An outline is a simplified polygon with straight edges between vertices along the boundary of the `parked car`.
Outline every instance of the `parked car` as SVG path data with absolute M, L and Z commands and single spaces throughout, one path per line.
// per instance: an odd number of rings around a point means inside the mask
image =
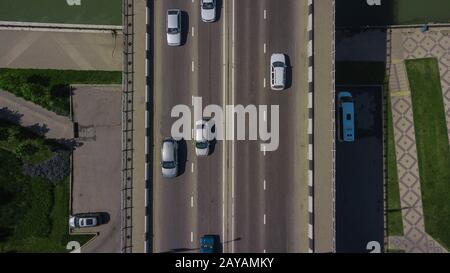
M 170 178 L 176 177 L 178 174 L 178 155 L 177 157 L 178 149 L 178 144 L 173 138 L 169 137 L 163 140 L 161 148 L 161 163 L 162 173 L 163 177 Z
M 200 238 L 200 252 L 203 253 L 215 253 L 220 252 L 220 237 L 217 235 L 205 235 Z
M 287 71 L 286 59 L 285 55 L 281 53 L 275 53 L 271 55 L 271 89 L 279 91 L 285 89 L 286 81 L 286 69 Z
M 210 151 L 211 141 L 215 140 L 214 139 L 214 124 L 213 120 L 198 120 L 200 121 L 196 121 L 195 125 L 194 134 L 195 138 L 194 140 L 196 155 L 199 156 L 205 156 L 209 155 Z
M 178 9 L 169 9 L 167 12 L 167 42 L 169 46 L 180 46 L 181 44 L 181 11 Z
M 355 130 L 354 107 L 354 101 L 352 96 L 350 92 L 344 91 L 338 93 L 338 112 L 337 125 L 338 133 L 337 131 L 339 141 L 349 142 L 353 142 L 355 139 Z
M 92 213 L 90 214 L 81 214 L 71 215 L 69 218 L 69 226 L 72 228 L 85 228 L 98 226 L 100 223 L 100 216 L 96 214 Z
M 217 11 L 216 6 L 216 0 L 202 0 L 200 1 L 201 7 L 201 18 L 203 22 L 214 22 L 216 19 L 216 15 Z

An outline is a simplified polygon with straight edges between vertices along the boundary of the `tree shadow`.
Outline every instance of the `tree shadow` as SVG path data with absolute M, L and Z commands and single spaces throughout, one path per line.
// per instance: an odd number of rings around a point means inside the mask
M 73 138 L 71 139 L 60 138 L 62 139 L 54 139 L 54 141 L 61 145 L 65 148 L 71 151 L 73 151 L 77 148 L 83 146 L 83 142 L 82 142 L 78 140 Z
M 21 114 L 17 111 L 10 110 L 8 107 L 2 107 L 4 108 L 0 108 L 0 119 L 8 121 L 15 124 L 20 124 L 21 119 L 23 116 L 23 114 Z
M 58 84 L 53 86 L 52 86 L 50 90 L 50 94 L 52 98 L 68 98 L 70 95 L 70 86 L 67 84 Z
M 28 130 L 36 134 L 43 136 L 45 136 L 45 134 L 49 132 L 49 129 L 47 125 L 45 124 L 39 125 L 41 124 L 37 123 L 36 124 L 29 126 L 26 127 Z
M 13 230 L 11 228 L 5 227 L 0 227 L 0 242 L 6 242 L 9 237 L 13 234 Z
M 39 75 L 35 74 L 37 75 L 32 75 L 27 78 L 27 82 L 30 83 L 36 84 L 44 87 L 48 87 L 50 83 L 50 78 L 45 76 Z

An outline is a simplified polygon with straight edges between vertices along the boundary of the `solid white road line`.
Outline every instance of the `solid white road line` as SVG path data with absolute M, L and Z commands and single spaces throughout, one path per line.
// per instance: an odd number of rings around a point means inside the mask
M 263 83 L 263 87 L 266 88 L 266 78 L 264 77 Z
M 194 203 L 193 196 L 191 196 L 191 209 L 194 205 Z
M 265 157 L 266 153 L 266 145 L 263 145 L 263 154 Z
M 194 234 L 195 233 L 191 232 L 191 242 L 193 242 L 194 238 Z
M 234 48 L 235 42 L 235 0 L 233 0 L 232 3 L 232 76 L 231 74 L 232 82 L 232 87 L 231 85 L 232 91 L 232 104 L 235 105 L 235 77 L 234 73 L 235 51 L 235 46 Z M 234 186 L 235 180 L 234 169 L 235 155 L 234 151 L 235 147 L 235 142 L 236 141 L 232 140 L 232 178 L 231 176 L 232 184 L 232 217 L 231 221 L 232 229 L 232 253 L 236 252 L 235 251 L 235 230 L 234 217 L 235 213 L 234 208 L 235 210 L 234 201 Z M 233 131 L 234 133 L 234 117 L 232 120 L 232 125 Z
M 196 36 L 195 35 L 195 28 L 196 27 L 192 26 L 192 37 Z
M 264 214 L 264 225 L 266 225 L 266 214 Z
M 193 73 L 195 70 L 194 65 L 194 61 L 192 61 L 191 64 L 191 69 Z
M 229 239 L 225 237 L 226 231 L 226 208 L 225 210 L 226 202 L 226 176 L 227 178 L 226 172 L 226 168 L 227 164 L 226 159 L 226 140 L 222 140 L 222 201 L 222 237 L 225 241 Z M 223 99 L 222 97 L 223 103 L 223 109 L 225 109 L 227 89 L 227 71 L 228 67 L 226 65 L 227 62 L 226 49 L 227 36 L 226 27 L 227 16 L 224 14 L 222 24 L 222 36 L 223 34 L 222 41 L 222 64 L 223 62 L 222 70 L 222 85 Z M 222 123 L 224 129 L 223 134 L 226 135 L 226 116 L 225 114 Z M 223 9 L 225 14 L 226 8 L 226 1 L 223 4 Z
M 266 190 L 266 181 L 264 178 L 263 185 L 264 190 Z
M 267 12 L 265 8 L 264 10 L 264 18 L 266 21 L 267 17 Z
M 264 43 L 264 54 L 266 54 L 266 43 Z
M 194 170 L 194 164 L 192 161 L 191 166 L 191 171 L 193 174 Z

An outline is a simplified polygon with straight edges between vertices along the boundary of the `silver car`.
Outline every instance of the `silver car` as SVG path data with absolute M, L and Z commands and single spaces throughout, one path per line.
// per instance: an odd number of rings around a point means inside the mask
M 200 1 L 201 7 L 201 18 L 203 22 L 214 22 L 216 19 L 216 0 L 202 0 Z
M 286 69 L 287 71 L 286 59 L 285 55 L 281 53 L 275 53 L 271 55 L 271 89 L 273 90 L 277 90 L 279 91 L 284 89 L 285 88 L 286 80 Z
M 180 46 L 181 44 L 181 11 L 178 9 L 169 9 L 167 12 L 167 42 L 169 46 Z
M 163 177 L 170 178 L 176 177 L 178 174 L 178 157 L 177 159 L 178 144 L 174 139 L 169 137 L 170 138 L 165 138 L 162 143 L 161 152 L 161 163 L 162 173 Z
M 214 136 L 213 129 L 214 125 L 213 120 L 198 120 L 195 124 L 195 130 L 194 134 L 195 138 L 194 140 L 196 155 L 199 156 L 208 156 L 209 154 L 211 142 L 215 138 Z
M 83 228 L 94 227 L 98 225 L 99 225 L 99 221 L 98 216 L 94 215 L 74 215 L 69 217 L 69 226 L 72 228 Z

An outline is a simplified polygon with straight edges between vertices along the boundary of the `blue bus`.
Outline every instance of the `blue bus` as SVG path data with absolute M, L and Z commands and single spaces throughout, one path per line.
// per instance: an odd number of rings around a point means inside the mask
M 349 142 L 353 142 L 355 139 L 355 132 L 354 109 L 354 103 L 353 98 L 350 92 L 344 91 L 338 93 L 338 123 L 337 121 L 338 127 L 338 137 L 339 141 Z

